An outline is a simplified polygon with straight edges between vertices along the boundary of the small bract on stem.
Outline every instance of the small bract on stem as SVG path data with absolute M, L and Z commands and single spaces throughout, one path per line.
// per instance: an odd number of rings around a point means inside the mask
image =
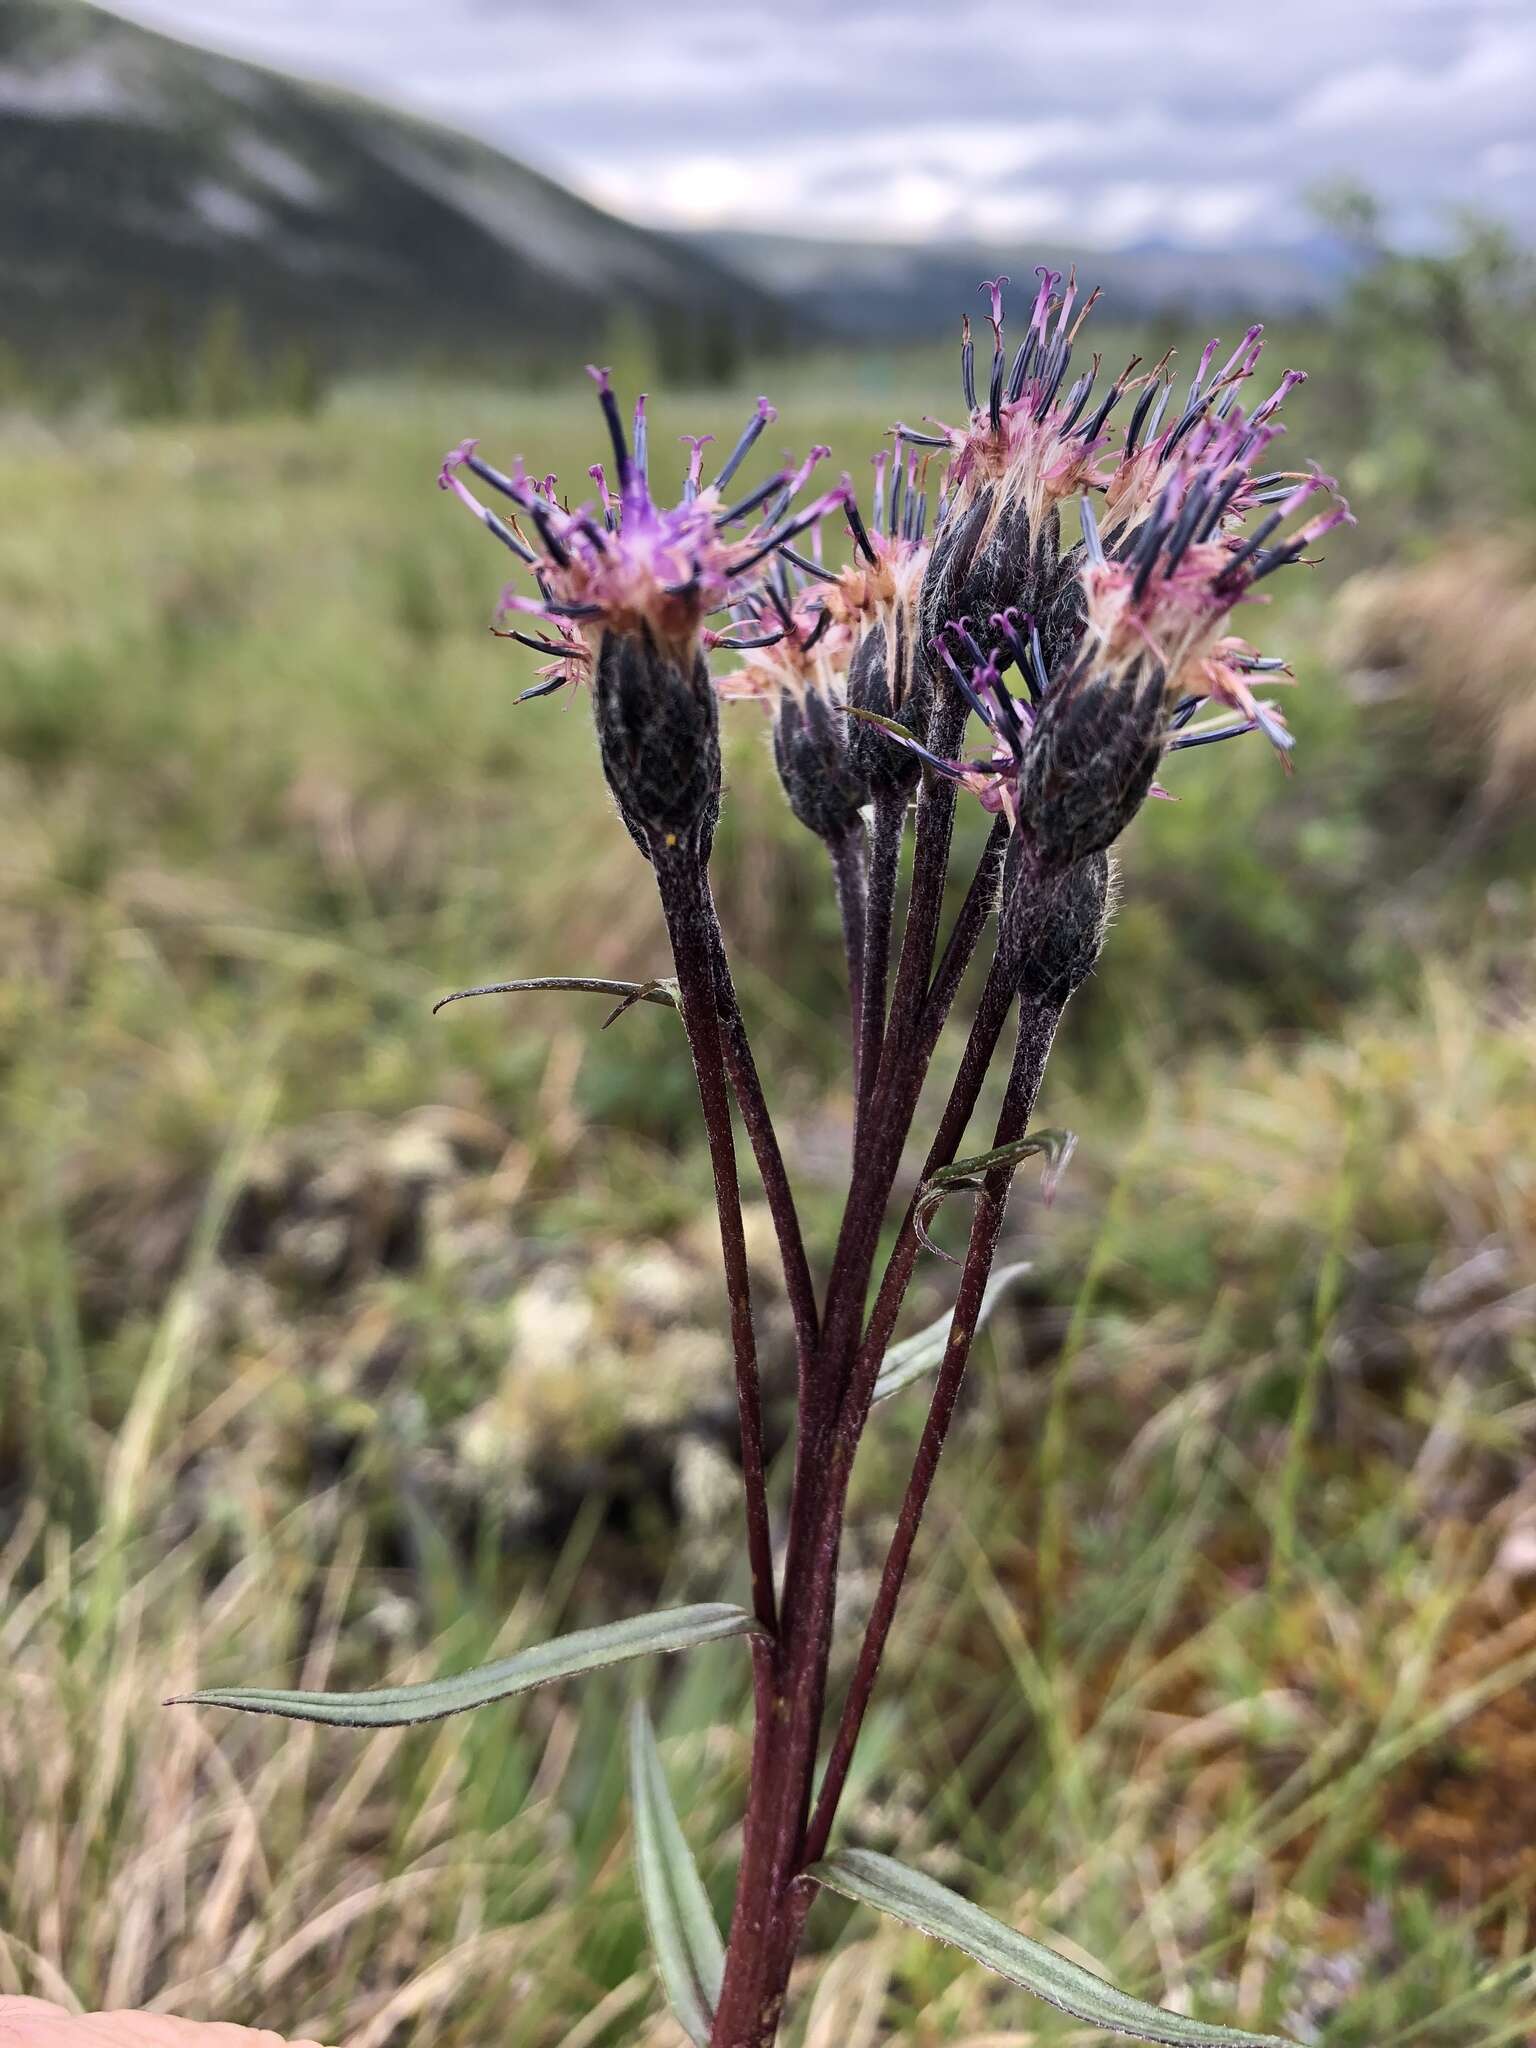
M 1287 765 L 1293 742 L 1280 708 L 1255 691 L 1289 672 L 1229 629 L 1233 613 L 1349 514 L 1317 472 L 1254 471 L 1283 430 L 1278 415 L 1297 372 L 1245 413 L 1263 339 L 1253 327 L 1218 370 L 1212 341 L 1178 403 L 1172 361 L 1130 365 L 1099 396 L 1101 358 L 1070 377 L 1077 337 L 1097 298 L 1042 266 L 1022 341 L 1009 354 L 1003 278 L 983 284 L 993 353 L 983 380 L 968 319 L 961 324 L 962 425 L 898 426 L 877 456 L 867 517 L 849 480 L 811 490 L 825 447 L 751 477 L 773 409 L 762 399 L 712 480 L 696 435 L 677 504 L 653 498 L 643 397 L 627 429 L 606 371 L 592 371 L 612 459 L 587 471 L 596 494 L 572 503 L 551 478 L 495 468 L 466 440 L 445 461 L 440 478 L 515 560 L 494 631 L 545 658 L 524 697 L 584 684 L 591 692 L 600 763 L 619 818 L 653 874 L 672 958 L 666 978 L 632 985 L 566 974 L 466 991 L 602 988 L 677 1008 L 695 1072 L 719 1214 L 740 1427 L 748 1611 L 722 1605 L 620 1623 L 455 1684 L 466 1703 L 592 1663 L 742 1632 L 752 1645 L 756 1716 L 734 1908 L 724 1949 L 666 1801 L 644 1714 L 633 1717 L 647 1913 L 674 2011 L 702 2048 L 768 2048 L 777 2037 L 811 1899 L 826 1884 L 959 1944 L 1088 2023 L 1172 2044 L 1259 2044 L 1261 2037 L 1145 2006 L 890 1860 L 833 1847 L 840 1805 L 993 1279 L 1014 1174 L 1038 1152 L 1052 1184 L 1074 1141 L 1030 1126 L 1062 1016 L 1100 954 L 1112 888 L 1110 852 L 1176 755 L 1258 733 Z M 822 843 L 840 911 L 847 971 L 853 1146 L 835 1242 L 808 1249 L 707 879 L 721 802 L 721 705 L 759 705 L 792 818 Z M 845 1697 L 828 1713 L 848 1485 L 913 1276 L 941 1201 L 975 1201 L 919 1446 Z M 787 1494 L 766 1468 L 766 1438 L 731 1101 L 752 1147 L 773 1219 L 797 1344 L 797 1393 Z M 924 1086 L 970 963 L 984 949 L 986 971 L 918 1180 L 900 1186 Z M 975 798 L 992 822 L 946 934 L 957 804 Z M 984 1152 L 960 1153 L 1012 1017 L 1015 1026 L 1001 1109 Z M 457 1710 L 428 1685 L 372 1696 L 367 1725 Z M 303 1695 L 262 1693 L 218 1701 L 310 1715 Z M 898 875 L 910 839 L 911 879 L 902 903 Z M 466 476 L 486 486 L 506 511 L 482 503 Z M 893 1200 L 900 1220 L 880 1266 Z

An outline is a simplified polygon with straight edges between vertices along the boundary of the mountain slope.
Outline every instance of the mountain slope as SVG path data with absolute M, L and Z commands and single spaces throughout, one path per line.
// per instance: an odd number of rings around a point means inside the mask
M 729 230 L 705 230 L 685 238 L 700 254 L 727 265 L 843 338 L 917 341 L 952 332 L 963 310 L 974 310 L 977 279 L 1005 272 L 1020 292 L 1034 290 L 1033 267 L 1044 260 L 1064 272 L 1074 260 L 1085 283 L 1104 286 L 1109 318 L 1156 312 L 1220 313 L 1256 309 L 1265 316 L 1324 307 L 1334 298 L 1350 266 L 1347 252 L 1325 235 L 1297 245 L 1249 246 L 1221 252 L 1154 243 L 1104 252 L 877 242 L 835 241 Z
M 234 299 L 262 337 L 296 333 L 338 359 L 373 360 L 424 352 L 459 361 L 596 346 L 616 304 L 686 347 L 701 331 L 739 341 L 773 339 L 784 324 L 772 293 L 732 276 L 708 254 L 617 220 L 486 145 L 360 99 L 183 45 L 98 11 L 83 0 L 4 0 L 0 13 L 0 299 L 6 329 L 26 345 L 101 353 L 156 319 L 184 331 L 220 302 Z

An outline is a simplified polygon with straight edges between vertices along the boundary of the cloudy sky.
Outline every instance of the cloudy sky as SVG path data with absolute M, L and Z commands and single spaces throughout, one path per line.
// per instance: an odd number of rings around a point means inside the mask
M 1469 204 L 1504 215 L 1536 238 L 1536 9 L 1531 0 L 1276 0 L 1099 0 L 1091 7 L 1006 0 L 778 0 L 771 6 L 728 0 L 113 0 L 122 13 L 193 39 L 389 97 L 479 133 L 616 210 L 645 221 L 919 239 L 960 234 L 1114 247 L 1153 238 L 1220 247 L 1236 238 L 1289 241 L 1308 229 L 1302 194 L 1313 181 L 1342 174 L 1370 182 L 1405 240 L 1433 239 L 1449 208 Z

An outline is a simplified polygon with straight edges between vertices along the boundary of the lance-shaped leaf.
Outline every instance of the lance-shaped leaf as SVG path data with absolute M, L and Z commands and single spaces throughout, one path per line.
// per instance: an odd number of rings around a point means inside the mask
M 724 1949 L 711 1904 L 673 1808 L 649 1717 L 643 1702 L 635 1701 L 629 1717 L 629 1777 L 639 1883 L 647 1924 L 666 1995 L 674 2015 L 698 2048 L 707 2048 L 724 1969 Z
M 727 1604 L 709 1603 L 639 1616 L 567 1635 L 467 1673 L 403 1686 L 356 1692 L 283 1691 L 254 1688 L 215 1688 L 168 1700 L 166 1704 L 212 1705 L 336 1725 L 376 1728 L 409 1725 L 443 1718 L 564 1678 L 642 1655 L 681 1650 L 732 1635 L 752 1632 L 758 1626 L 747 1612 Z
M 914 1231 L 921 1246 L 952 1264 L 963 1263 L 931 1241 L 925 1225 L 946 1197 L 960 1190 L 979 1190 L 988 1172 L 1001 1167 L 1012 1167 L 1033 1154 L 1044 1154 L 1047 1168 L 1042 1176 L 1042 1194 L 1048 1205 L 1053 1199 L 1061 1175 L 1076 1148 L 1077 1136 L 1071 1131 L 1043 1130 L 939 1169 L 921 1185 L 914 1207 Z
M 474 987 L 454 992 L 434 1003 L 432 1014 L 453 1003 L 476 997 L 523 992 L 555 991 L 600 993 L 622 998 L 605 1020 L 604 1029 L 637 1003 L 643 1001 L 678 1009 L 677 984 L 672 978 L 657 978 L 642 983 L 603 977 L 575 977 L 557 976 L 529 978 Z
M 938 1367 L 944 1355 L 954 1318 L 953 1308 L 924 1329 L 892 1346 L 885 1357 L 872 1394 L 875 1402 L 890 1397 Z M 985 1288 L 977 1317 L 976 1328 L 978 1334 L 1005 1293 L 1031 1270 L 1029 1262 L 1019 1262 L 994 1271 Z
M 806 1872 L 811 1879 L 856 1901 L 873 1906 L 925 1934 L 958 1948 L 980 1963 L 1047 2002 L 1090 2025 L 1170 2048 L 1290 2048 L 1281 2039 L 1187 2018 L 1130 1996 L 1090 1971 L 1021 1934 L 943 1886 L 876 1852 L 853 1849 L 837 1852 Z

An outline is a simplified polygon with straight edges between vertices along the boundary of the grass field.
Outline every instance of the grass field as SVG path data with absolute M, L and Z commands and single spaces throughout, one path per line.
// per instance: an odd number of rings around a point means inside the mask
M 488 539 L 432 486 L 441 451 L 465 433 L 576 478 L 600 450 L 588 396 L 346 391 L 317 423 L 6 428 L 0 455 L 12 516 L 0 541 L 0 1080 L 8 1142 L 0 1162 L 0 1990 L 243 2019 L 353 2047 L 677 2043 L 653 1982 L 627 1849 L 618 1681 L 604 1676 L 420 1732 L 360 1739 L 162 1710 L 194 1680 L 366 1683 L 468 1663 L 632 1606 L 738 1590 L 715 1375 L 718 1289 L 689 1075 L 670 1019 L 642 1009 L 605 1034 L 596 1007 L 429 1006 L 450 987 L 516 973 L 660 971 L 661 922 L 599 783 L 582 702 L 512 705 L 531 659 L 485 636 L 503 567 Z M 1241 747 L 1178 763 L 1178 796 L 1137 822 L 1104 967 L 1071 1014 L 1041 1114 L 1083 1140 L 1054 1211 L 1021 1194 L 1014 1246 L 1037 1270 L 981 1359 L 848 1806 L 850 1836 L 914 1860 L 1148 1997 L 1338 2048 L 1486 2048 L 1532 2040 L 1536 1990 L 1536 1041 L 1530 1015 L 1533 850 L 1509 794 L 1522 737 L 1416 636 L 1383 689 L 1367 603 L 1342 547 L 1262 628 L 1297 664 L 1298 776 Z M 739 709 L 716 877 L 763 1063 L 822 1250 L 847 1121 L 831 895 L 782 809 L 753 710 Z M 799 2002 L 804 2048 L 1059 2043 L 1088 2036 L 939 1951 L 824 1901 Z M 650 1675 L 674 1791 L 723 1913 L 745 1765 L 746 1664 L 730 1644 Z M 855 471 L 894 413 L 944 409 L 891 374 L 779 392 L 785 442 L 823 439 Z M 921 1413 L 893 1403 L 861 1465 L 847 1602 L 866 1602 Z M 735 423 L 741 402 L 663 406 L 654 437 Z M 1487 609 L 1521 602 L 1521 559 L 1493 570 Z

